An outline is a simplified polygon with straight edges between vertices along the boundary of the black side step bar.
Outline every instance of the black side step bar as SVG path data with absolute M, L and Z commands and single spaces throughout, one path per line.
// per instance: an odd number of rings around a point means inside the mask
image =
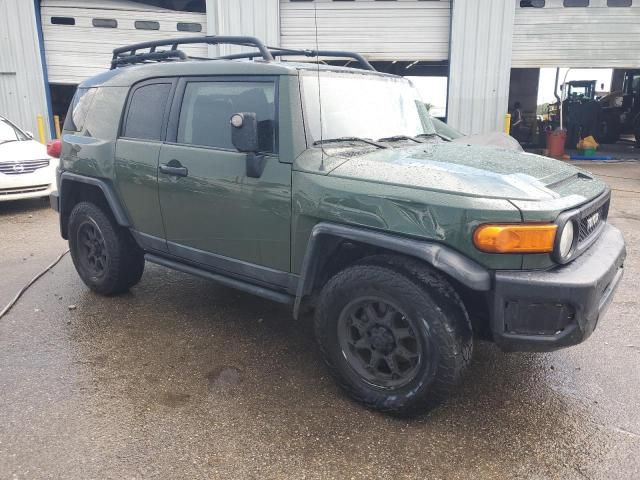
M 196 267 L 177 262 L 157 255 L 147 253 L 144 260 L 169 268 L 211 280 L 226 286 L 250 293 L 275 302 L 286 304 L 293 304 L 294 297 L 285 293 L 275 291 L 240 280 L 218 274 Z

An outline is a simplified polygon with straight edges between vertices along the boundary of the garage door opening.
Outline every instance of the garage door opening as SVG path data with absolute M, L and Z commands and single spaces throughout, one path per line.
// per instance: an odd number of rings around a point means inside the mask
M 60 121 L 60 125 L 62 128 L 70 104 L 77 87 L 75 84 L 49 84 L 52 108 L 52 114 L 59 117 Z
M 567 147 L 572 148 L 582 138 L 591 135 L 602 145 L 615 145 L 640 144 L 640 69 L 582 68 L 570 69 L 566 68 L 552 69 L 541 69 L 538 99 L 538 115 L 548 128 L 559 127 L 562 116 L 562 125 L 567 131 Z M 561 111 L 559 99 L 563 102 Z

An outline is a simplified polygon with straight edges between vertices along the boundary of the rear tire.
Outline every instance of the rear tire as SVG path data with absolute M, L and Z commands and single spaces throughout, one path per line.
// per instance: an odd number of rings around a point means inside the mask
M 469 318 L 462 302 L 450 284 L 439 274 L 422 263 L 408 258 L 384 255 L 371 257 L 336 274 L 324 287 L 319 298 L 315 320 L 315 333 L 323 358 L 335 380 L 352 398 L 375 410 L 403 415 L 412 415 L 428 411 L 445 401 L 459 381 L 472 355 L 472 332 Z
M 139 282 L 144 270 L 144 254 L 127 230 L 117 225 L 113 218 L 96 205 L 88 202 L 81 202 L 74 207 L 69 218 L 68 235 L 71 255 L 75 267 L 83 282 L 92 290 L 103 295 L 112 295 L 126 292 L 133 286 Z

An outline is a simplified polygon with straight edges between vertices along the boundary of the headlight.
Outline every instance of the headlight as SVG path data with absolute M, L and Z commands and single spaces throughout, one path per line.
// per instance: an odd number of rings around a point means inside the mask
M 574 223 L 571 221 L 567 221 L 562 229 L 559 243 L 558 244 L 558 254 L 562 260 L 567 259 L 570 254 L 571 253 L 574 241 Z

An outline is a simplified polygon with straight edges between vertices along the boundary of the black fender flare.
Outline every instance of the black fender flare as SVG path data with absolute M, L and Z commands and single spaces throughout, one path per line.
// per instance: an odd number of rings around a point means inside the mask
M 61 173 L 58 184 L 59 208 L 61 232 L 64 234 L 64 227 L 63 223 L 64 219 L 70 212 L 66 211 L 65 199 L 65 195 L 74 183 L 81 183 L 91 185 L 97 187 L 101 190 L 110 209 L 117 223 L 121 226 L 126 227 L 130 227 L 130 221 L 111 183 L 107 180 L 100 178 L 90 177 L 66 171 Z
M 491 275 L 489 271 L 474 261 L 451 248 L 435 242 L 412 239 L 364 228 L 322 222 L 315 225 L 312 229 L 303 261 L 296 293 L 293 315 L 297 319 L 302 299 L 312 291 L 318 269 L 326 259 L 331 247 L 337 241 L 350 240 L 371 245 L 423 260 L 436 269 L 450 276 L 472 290 L 479 291 L 488 291 L 491 287 Z

